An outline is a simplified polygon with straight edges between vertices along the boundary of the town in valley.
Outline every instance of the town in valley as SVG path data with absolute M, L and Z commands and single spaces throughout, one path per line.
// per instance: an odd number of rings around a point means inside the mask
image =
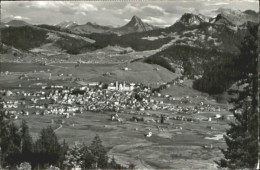
M 123 10 L 132 10 L 131 17 L 124 20 L 124 24 L 117 26 L 103 26 L 101 22 L 93 23 L 88 20 L 87 13 L 81 24 L 74 21 L 59 22 L 55 24 L 46 22 L 40 23 L 33 22 L 25 17 L 8 18 L 12 3 L 1 2 L 3 10 L 1 25 L 0 101 L 1 109 L 7 120 L 19 125 L 26 120 L 33 142 L 38 140 L 43 128 L 51 127 L 57 136 L 59 143 L 65 141 L 70 148 L 80 144 L 90 145 L 94 137 L 98 135 L 107 151 L 108 159 L 113 160 L 123 167 L 128 167 L 132 163 L 136 169 L 218 169 L 216 162 L 224 156 L 219 148 L 226 148 L 226 144 L 223 136 L 229 127 L 229 123 L 234 121 L 234 117 L 230 109 L 234 106 L 229 101 L 233 96 L 228 91 L 236 88 L 237 78 L 230 76 L 228 68 L 232 57 L 239 54 L 239 46 L 244 38 L 249 34 L 249 28 L 254 27 L 258 21 L 259 13 L 252 10 L 236 9 L 231 7 L 232 1 L 226 8 L 212 9 L 212 15 L 200 14 L 194 12 L 180 13 L 179 18 L 167 26 L 159 25 L 165 21 L 160 22 L 144 16 L 141 11 L 157 10 L 158 15 L 163 15 L 167 18 L 171 15 L 166 4 L 156 7 L 159 3 L 147 2 L 141 3 L 140 11 L 134 2 L 120 2 Z M 27 8 L 31 5 L 32 10 L 44 8 L 39 2 L 15 2 L 22 8 Z M 95 2 L 87 3 L 85 10 L 100 8 L 100 4 L 95 6 Z M 235 75 L 240 70 L 235 70 L 231 73 Z M 109 5 L 101 10 L 106 11 Z M 93 167 L 98 168 L 97 162 Z M 57 5 L 54 1 L 53 9 Z

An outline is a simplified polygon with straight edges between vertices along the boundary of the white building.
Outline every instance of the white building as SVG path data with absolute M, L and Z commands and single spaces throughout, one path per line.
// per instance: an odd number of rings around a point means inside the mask
M 92 82 L 87 85 L 91 86 L 98 86 L 100 84 L 97 82 Z
M 106 89 L 110 90 L 114 90 L 125 91 L 130 91 L 134 90 L 134 85 L 136 84 L 132 83 L 129 85 L 128 86 L 125 82 L 121 83 L 117 83 L 119 82 L 117 80 L 114 86 L 114 83 L 109 84 L 108 88 Z

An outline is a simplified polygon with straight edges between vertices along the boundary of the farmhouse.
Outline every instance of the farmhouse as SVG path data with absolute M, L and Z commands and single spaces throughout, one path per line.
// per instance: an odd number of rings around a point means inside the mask
M 128 67 L 124 67 L 123 69 L 122 67 L 122 70 L 127 71 L 130 69 Z
M 13 93 L 12 92 L 8 90 L 6 93 L 6 96 L 11 96 Z

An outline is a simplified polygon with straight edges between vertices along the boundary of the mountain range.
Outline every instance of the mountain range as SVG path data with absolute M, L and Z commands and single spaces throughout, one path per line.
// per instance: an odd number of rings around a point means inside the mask
M 139 17 L 135 16 L 132 17 L 132 18 L 127 24 L 120 27 L 115 28 L 107 26 L 102 26 L 94 23 L 88 22 L 86 24 L 80 25 L 76 24 L 76 23 L 71 21 L 67 22 L 63 22 L 59 24 L 55 25 L 61 28 L 63 30 L 67 30 L 73 33 L 80 34 L 100 33 L 108 33 L 125 34 L 136 32 L 142 32 L 156 29 L 158 27 L 155 27 L 144 22 Z
M 143 61 L 149 60 L 150 63 L 165 63 L 165 60 L 173 66 L 184 70 L 183 74 L 187 76 L 200 76 L 204 75 L 206 70 L 216 69 L 221 68 L 222 63 L 230 62 L 232 57 L 237 56 L 240 52 L 240 47 L 246 35 L 249 35 L 249 30 L 259 24 L 259 14 L 251 10 L 242 11 L 221 8 L 212 12 L 216 13 L 216 17 L 210 17 L 199 14 L 185 13 L 174 23 L 170 26 L 165 28 L 157 28 L 142 21 L 139 17 L 135 16 L 126 24 L 120 27 L 103 26 L 89 22 L 82 25 L 72 22 L 65 22 L 55 25 L 33 25 L 20 20 L 14 20 L 7 23 L 1 23 L 1 40 L 5 48 L 11 47 L 8 51 L 23 51 L 27 53 L 38 54 L 42 56 L 47 56 L 45 60 L 64 61 L 68 58 L 61 56 L 88 56 L 89 53 L 94 54 L 92 60 L 101 53 L 104 53 L 106 57 L 111 57 L 111 51 L 105 52 L 108 47 L 114 47 L 111 49 L 121 49 L 115 52 L 116 56 L 124 55 L 125 60 L 129 56 L 135 56 L 137 53 L 143 55 Z M 117 59 L 124 61 L 120 57 Z M 130 50 L 121 50 L 123 49 L 132 49 Z M 2 47 L 0 51 L 3 53 Z M 228 85 L 234 81 L 230 81 Z
M 230 26 L 240 26 L 248 22 L 252 22 L 257 23 L 259 14 L 252 10 L 241 11 L 237 10 L 233 10 L 225 8 L 218 8 L 220 9 L 213 11 L 218 14 L 216 17 L 208 17 L 201 14 L 196 15 L 190 13 L 186 13 L 176 22 L 180 22 L 186 26 L 198 25 L 204 22 L 208 22 L 216 24 L 224 24 Z M 114 33 L 122 35 L 123 34 L 127 34 L 137 32 L 142 32 L 159 29 L 156 27 L 148 24 L 144 22 L 137 16 L 133 16 L 131 20 L 126 24 L 120 27 L 115 28 L 110 26 L 104 26 L 89 22 L 85 24 L 81 25 L 71 21 L 65 22 L 59 23 L 61 24 L 55 25 L 64 30 L 68 30 L 74 33 L 80 34 L 103 33 Z
M 20 20 L 15 20 L 1 24 L 2 42 L 6 45 L 12 46 L 18 49 L 30 51 L 47 51 L 55 53 L 82 54 L 87 52 L 102 49 L 108 46 L 116 46 L 124 48 L 130 48 L 134 51 L 150 51 L 151 55 L 155 56 L 159 56 L 170 59 L 171 62 L 183 62 L 183 58 L 178 54 L 171 55 L 173 50 L 178 51 L 175 47 L 184 46 L 190 48 L 206 50 L 215 50 L 222 53 L 238 54 L 240 45 L 246 35 L 248 35 L 248 28 L 254 25 L 258 24 L 259 14 L 251 10 L 242 11 L 221 8 L 212 12 L 216 13 L 216 17 L 209 17 L 199 14 L 185 13 L 174 23 L 170 26 L 165 28 L 158 28 L 143 22 L 138 16 L 133 16 L 128 23 L 120 27 L 112 27 L 95 24 L 90 22 L 80 25 L 74 22 L 63 22 L 57 25 L 32 25 Z M 199 63 L 204 56 L 198 55 L 196 60 L 189 54 L 187 54 L 194 66 Z M 188 52 L 179 52 L 183 55 Z M 200 74 L 201 70 L 196 73 Z M 192 50 L 188 51 L 192 54 Z
M 235 27 L 236 26 L 240 26 L 248 22 L 252 22 L 257 23 L 259 20 L 259 13 L 252 10 L 241 11 L 239 10 L 233 10 L 226 8 L 220 8 L 212 12 L 217 14 L 216 17 L 208 17 L 201 14 L 195 15 L 196 14 L 187 13 L 183 14 L 180 19 L 175 22 L 177 23 L 181 23 L 186 26 L 199 25 L 203 23 L 207 22 L 215 24 L 222 24 Z M 126 24 L 120 27 L 104 26 L 89 22 L 85 24 L 80 25 L 75 22 L 71 21 L 64 21 L 54 26 L 64 31 L 68 31 L 72 33 L 79 34 L 103 33 L 113 33 L 123 35 L 121 34 L 126 34 L 138 32 L 142 32 L 154 30 L 159 29 L 159 28 L 151 25 L 144 22 L 137 16 L 133 16 L 130 21 Z M 6 23 L 1 23 L 1 27 L 18 27 L 23 26 L 32 25 L 22 20 L 13 20 Z

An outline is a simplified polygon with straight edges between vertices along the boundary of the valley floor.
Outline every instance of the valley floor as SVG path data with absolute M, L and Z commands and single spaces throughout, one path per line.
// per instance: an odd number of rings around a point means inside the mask
M 65 139 L 71 147 L 77 141 L 88 145 L 96 134 L 99 134 L 103 143 L 109 150 L 109 156 L 114 157 L 119 164 L 126 165 L 133 163 L 139 169 L 218 169 L 214 161 L 219 160 L 222 155 L 219 148 L 225 147 L 223 136 L 230 120 L 231 113 L 227 111 L 228 105 L 217 103 L 214 99 L 207 95 L 191 89 L 189 79 L 183 86 L 175 85 L 161 91 L 162 95 L 169 95 L 179 98 L 187 97 L 188 103 L 170 101 L 163 97 L 151 97 L 156 100 L 160 100 L 173 106 L 190 107 L 201 106 L 201 103 L 217 108 L 222 108 L 218 111 L 204 111 L 193 114 L 186 115 L 168 110 L 155 110 L 135 111 L 127 109 L 117 114 L 123 121 L 121 122 L 111 121 L 110 116 L 116 112 L 93 112 L 85 110 L 67 118 L 63 116 L 55 115 L 38 115 L 20 116 L 13 121 L 20 123 L 22 119 L 26 119 L 33 137 L 36 140 L 41 129 L 48 126 L 52 126 L 61 142 Z M 116 80 L 144 83 L 149 85 L 154 80 L 159 83 L 167 82 L 175 79 L 178 75 L 156 65 L 151 65 L 143 63 L 128 64 L 123 66 L 114 64 L 107 65 L 95 64 L 85 64 L 75 67 L 75 64 L 58 64 L 42 66 L 32 64 L 20 63 L 1 63 L 1 74 L 0 83 L 2 85 L 2 90 L 39 91 L 42 85 L 48 85 L 53 84 L 74 87 L 80 87 L 75 81 L 71 81 L 71 78 L 81 79 L 87 82 L 97 81 L 112 82 Z M 185 116 L 190 118 L 195 121 L 175 120 L 175 116 Z M 132 116 L 143 117 L 145 121 L 131 121 Z M 159 123 L 162 114 L 169 118 L 163 124 Z M 151 137 L 146 136 L 148 132 L 153 132 Z M 108 72 L 111 74 L 107 77 L 103 74 Z M 121 69 L 123 67 L 130 68 L 126 71 Z M 11 98 L 3 97 L 4 101 Z M 14 97 L 12 100 L 22 100 Z M 220 120 L 220 116 L 224 118 Z

